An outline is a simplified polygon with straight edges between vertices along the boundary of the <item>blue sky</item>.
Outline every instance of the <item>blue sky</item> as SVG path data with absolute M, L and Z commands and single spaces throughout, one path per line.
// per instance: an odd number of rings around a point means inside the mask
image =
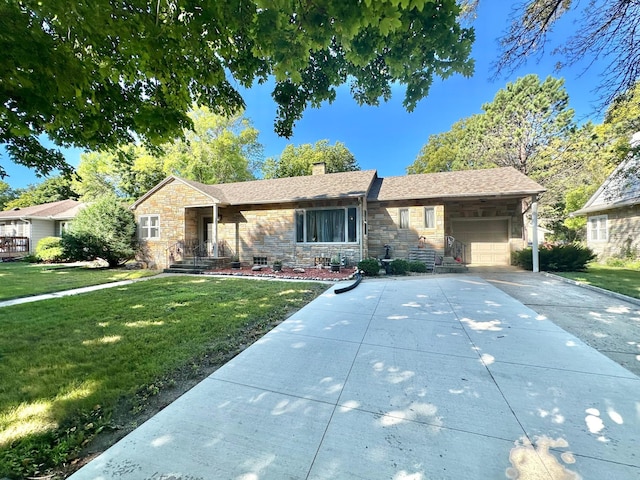
M 394 88 L 393 99 L 376 107 L 359 106 L 350 96 L 347 85 L 339 88 L 337 98 L 332 104 L 324 103 L 320 109 L 308 109 L 296 125 L 292 139 L 279 138 L 272 130 L 276 107 L 271 98 L 269 85 L 256 86 L 245 94 L 246 114 L 260 132 L 260 141 L 264 147 L 265 158 L 279 155 L 287 144 L 313 143 L 326 138 L 332 144 L 339 140 L 353 153 L 362 169 L 376 169 L 381 177 L 404 175 L 431 134 L 448 131 L 453 123 L 481 111 L 482 104 L 491 101 L 499 89 L 520 77 L 530 73 L 537 73 L 542 79 L 549 75 L 565 78 L 565 87 L 570 97 L 570 105 L 576 112 L 576 119 L 581 123 L 590 119 L 596 122 L 602 122 L 602 114 L 596 110 L 600 98 L 595 90 L 604 64 L 597 61 L 585 72 L 586 63 L 558 72 L 553 71 L 558 58 L 546 53 L 539 61 L 532 59 L 522 68 L 512 74 L 493 80 L 492 66 L 499 54 L 498 39 L 507 28 L 510 3 L 503 0 L 481 0 L 474 26 L 477 33 L 472 55 L 475 60 L 475 74 L 470 79 L 457 75 L 446 80 L 435 79 L 428 97 L 422 100 L 411 114 L 402 107 L 404 90 L 401 86 Z M 2 163 L 11 176 L 4 179 L 14 188 L 21 188 L 40 181 L 31 170 L 11 164 L 3 154 Z M 564 17 L 557 26 L 555 35 L 559 39 L 566 38 L 574 27 L 573 19 Z M 80 150 L 66 150 L 64 155 L 71 164 L 78 165 Z

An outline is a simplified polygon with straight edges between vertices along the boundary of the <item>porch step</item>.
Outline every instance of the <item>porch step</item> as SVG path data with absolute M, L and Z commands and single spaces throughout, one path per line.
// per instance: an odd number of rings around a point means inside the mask
M 187 257 L 182 260 L 177 261 L 169 265 L 170 266 L 162 271 L 165 273 L 186 273 L 199 274 L 205 271 L 220 268 L 224 268 L 230 266 L 230 258 L 226 257 L 212 258 L 213 257 L 203 258 L 198 258 L 196 263 L 194 258 Z
M 444 257 L 441 265 L 436 265 L 435 272 L 438 273 L 464 273 L 468 272 L 468 267 L 464 264 L 456 262 L 453 257 Z

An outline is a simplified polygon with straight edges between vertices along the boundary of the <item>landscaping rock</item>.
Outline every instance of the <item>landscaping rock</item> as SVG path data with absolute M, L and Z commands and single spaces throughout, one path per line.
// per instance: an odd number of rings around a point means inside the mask
M 252 267 L 252 271 L 262 271 L 263 267 L 259 265 L 255 265 Z

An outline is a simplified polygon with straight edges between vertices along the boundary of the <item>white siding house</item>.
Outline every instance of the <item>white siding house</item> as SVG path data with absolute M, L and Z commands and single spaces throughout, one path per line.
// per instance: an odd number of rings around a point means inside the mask
M 53 236 L 61 236 L 62 230 L 67 227 L 80 210 L 84 208 L 85 204 L 74 200 L 64 200 L 23 208 L 16 208 L 11 210 L 0 212 L 0 258 L 14 257 L 34 253 L 38 242 L 43 238 Z

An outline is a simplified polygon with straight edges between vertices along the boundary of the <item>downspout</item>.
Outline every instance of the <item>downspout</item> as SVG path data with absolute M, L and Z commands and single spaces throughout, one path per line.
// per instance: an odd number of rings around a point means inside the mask
M 213 218 L 214 222 L 213 233 L 213 243 L 214 241 L 213 250 L 214 258 L 218 258 L 218 204 L 214 202 L 213 209 Z
M 535 273 L 539 272 L 539 256 L 538 233 L 538 207 L 537 196 L 535 195 L 531 197 L 532 201 L 532 250 L 533 272 Z

